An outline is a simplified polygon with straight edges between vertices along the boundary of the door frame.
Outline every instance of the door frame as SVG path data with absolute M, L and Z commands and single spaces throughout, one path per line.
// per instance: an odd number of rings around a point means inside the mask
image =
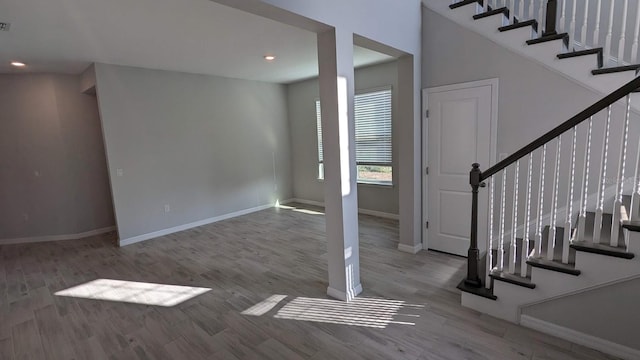
M 426 170 L 428 166 L 429 154 L 428 133 L 429 135 L 429 118 L 427 117 L 428 105 L 428 97 L 430 93 L 434 93 L 455 90 L 460 90 L 487 86 L 491 86 L 491 103 L 490 156 L 491 164 L 480 164 L 486 169 L 495 164 L 497 160 L 497 136 L 498 116 L 499 78 L 491 78 L 489 79 L 425 88 L 422 89 L 422 109 L 421 113 L 422 125 L 422 166 L 421 170 L 422 176 L 422 212 L 423 216 L 422 221 L 422 242 L 424 251 L 429 249 L 429 229 L 425 227 L 428 220 L 429 222 L 428 205 L 429 194 L 428 191 L 428 177 Z M 479 247 L 483 248 L 484 244 L 479 244 Z

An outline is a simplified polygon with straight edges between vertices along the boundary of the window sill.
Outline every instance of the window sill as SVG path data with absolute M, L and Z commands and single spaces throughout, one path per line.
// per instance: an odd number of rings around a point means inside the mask
M 356 182 L 358 186 L 372 187 L 393 188 L 394 184 L 390 182 L 383 182 L 367 181 L 363 181 L 361 180 Z M 325 180 L 321 178 L 317 180 L 322 183 Z

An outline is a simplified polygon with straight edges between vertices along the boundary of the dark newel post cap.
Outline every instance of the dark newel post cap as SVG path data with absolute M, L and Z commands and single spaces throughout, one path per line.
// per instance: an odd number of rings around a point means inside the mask
M 473 163 L 475 164 L 472 164 L 472 169 L 470 173 L 470 185 L 475 186 L 479 186 L 480 182 L 481 172 L 479 168 L 481 166 L 477 163 Z

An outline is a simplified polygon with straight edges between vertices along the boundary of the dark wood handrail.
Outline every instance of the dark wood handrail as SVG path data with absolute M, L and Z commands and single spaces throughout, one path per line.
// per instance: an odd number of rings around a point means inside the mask
M 586 120 L 613 104 L 617 101 L 640 87 L 640 77 L 637 77 L 626 84 L 571 118 L 527 145 L 483 172 L 480 177 L 480 181 L 483 181 L 494 175 L 524 157 Z

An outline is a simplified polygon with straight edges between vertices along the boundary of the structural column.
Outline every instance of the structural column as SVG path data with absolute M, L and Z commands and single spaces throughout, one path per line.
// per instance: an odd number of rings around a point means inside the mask
M 362 291 L 359 272 L 358 208 L 357 203 L 357 173 L 355 147 L 353 40 L 353 33 L 338 28 L 318 34 L 319 80 L 323 145 L 326 231 L 328 258 L 329 287 L 326 294 L 337 299 L 349 301 Z
M 421 126 L 420 93 L 419 82 L 415 75 L 420 73 L 420 66 L 419 59 L 412 55 L 403 55 L 398 60 L 398 87 L 396 92 L 398 108 L 397 117 L 393 120 L 399 122 L 397 127 L 399 135 L 395 138 L 399 139 L 398 149 L 399 159 L 399 213 L 400 217 L 399 226 L 399 250 L 414 254 L 423 249 L 422 238 L 422 232 L 426 230 L 421 218 L 422 211 L 421 207 L 423 195 L 421 189 L 422 182 L 421 159 Z

